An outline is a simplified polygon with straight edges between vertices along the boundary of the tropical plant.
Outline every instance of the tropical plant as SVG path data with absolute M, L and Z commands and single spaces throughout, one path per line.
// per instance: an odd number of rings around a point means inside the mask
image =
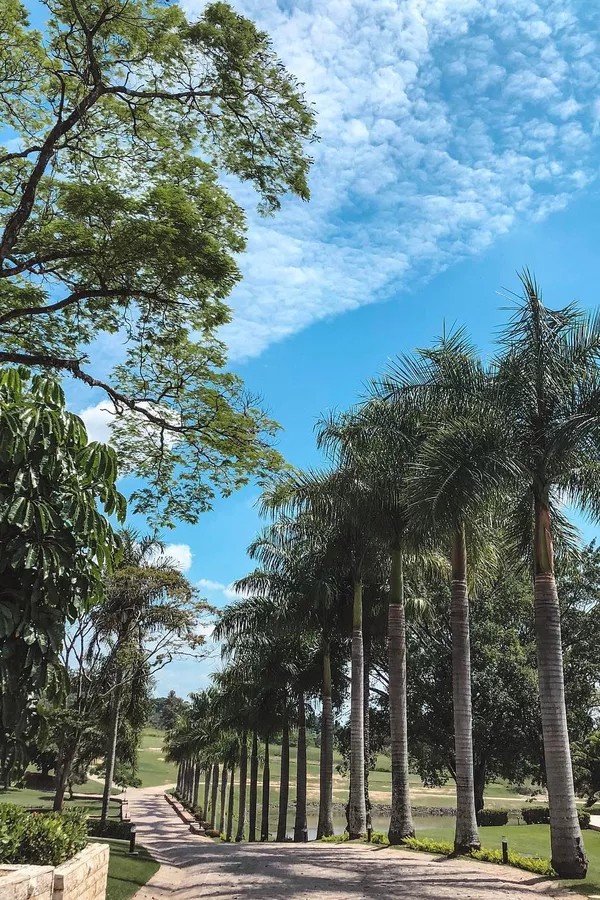
M 116 489 L 117 467 L 114 450 L 89 440 L 81 419 L 66 411 L 63 391 L 57 381 L 49 375 L 30 376 L 25 369 L 7 368 L 0 370 L 0 626 L 0 753 L 3 771 L 8 772 L 15 765 L 27 765 L 27 746 L 41 722 L 37 714 L 37 704 L 43 692 L 49 700 L 61 698 L 66 687 L 59 656 L 66 625 L 102 597 L 104 573 L 109 572 L 117 551 L 117 541 L 107 517 L 116 514 L 122 519 L 126 502 Z

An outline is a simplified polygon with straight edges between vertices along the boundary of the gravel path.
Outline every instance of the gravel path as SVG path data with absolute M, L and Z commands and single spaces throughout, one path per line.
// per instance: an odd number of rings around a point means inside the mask
M 207 838 L 192 835 L 164 800 L 162 788 L 128 792 L 132 819 L 137 822 L 138 839 L 162 864 L 158 873 L 136 896 L 136 900 L 198 900 L 205 897 L 214 900 L 410 900 L 448 900 L 539 900 L 540 895 L 564 896 L 577 900 L 579 895 L 560 891 L 555 884 L 520 870 L 462 860 L 439 859 L 426 854 L 371 847 L 367 845 L 289 844 L 219 844 Z

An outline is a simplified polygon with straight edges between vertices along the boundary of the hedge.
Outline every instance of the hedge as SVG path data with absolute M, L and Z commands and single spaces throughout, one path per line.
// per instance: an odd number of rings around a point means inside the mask
M 521 808 L 521 815 L 526 824 L 549 824 L 550 820 L 549 807 L 545 806 L 529 806 Z M 589 828 L 590 822 L 590 817 L 589 813 L 583 812 L 578 812 L 579 825 L 583 829 Z
M 10 804 L 1 804 L 0 809 L 0 864 L 26 864 L 58 866 L 72 857 L 87 845 L 87 832 L 85 816 L 82 812 L 75 810 L 62 813 L 38 814 Z
M 484 809 L 477 811 L 477 822 L 478 826 L 499 826 L 508 824 L 509 810 L 503 809 Z
M 88 834 L 93 837 L 100 838 L 109 838 L 121 840 L 130 840 L 131 821 L 121 821 L 108 819 L 103 825 L 100 819 L 94 818 L 88 818 L 87 823 Z

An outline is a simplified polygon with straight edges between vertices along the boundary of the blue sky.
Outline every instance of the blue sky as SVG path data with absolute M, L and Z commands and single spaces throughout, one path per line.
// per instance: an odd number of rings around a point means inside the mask
M 490 351 L 497 328 L 507 318 L 502 288 L 517 289 L 516 270 L 526 265 L 535 270 L 549 305 L 561 305 L 575 298 L 589 308 L 598 302 L 600 215 L 598 171 L 600 136 L 599 6 L 589 2 L 510 0 L 240 0 L 233 5 L 270 32 L 280 56 L 303 83 L 317 110 L 321 140 L 316 146 L 310 205 L 290 198 L 276 218 L 259 220 L 254 211 L 256 200 L 245 188 L 233 188 L 249 215 L 249 248 L 242 263 L 245 279 L 232 296 L 235 318 L 225 331 L 233 365 L 284 427 L 278 446 L 291 462 L 301 466 L 317 462 L 313 433 L 316 418 L 328 409 L 346 407 L 359 396 L 366 381 L 382 370 L 394 355 L 431 342 L 445 324 L 464 323 L 484 352 Z M 259 525 L 254 506 L 258 491 L 249 488 L 222 502 L 195 527 L 178 527 L 166 536 L 193 580 L 216 605 L 228 601 L 230 583 L 249 568 L 245 549 Z M 214 659 L 202 663 L 176 662 L 160 673 L 158 693 L 174 688 L 181 696 L 205 684 Z M 84 414 L 93 436 L 103 436 L 104 418 L 96 406 L 101 396 L 76 392 L 71 403 Z M 197 0 L 186 0 L 185 7 L 192 17 L 203 8 Z M 109 363 L 109 344 L 101 351 Z

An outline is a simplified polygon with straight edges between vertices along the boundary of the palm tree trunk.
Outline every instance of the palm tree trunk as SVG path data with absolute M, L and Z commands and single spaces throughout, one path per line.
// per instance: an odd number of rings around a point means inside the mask
M 391 748 L 392 790 L 390 824 L 388 834 L 390 844 L 399 844 L 407 837 L 411 837 L 415 834 L 411 808 L 408 755 L 407 722 L 406 632 L 405 625 L 403 562 L 403 554 L 401 548 L 394 548 L 391 553 L 390 599 L 388 614 L 389 691 Z
M 269 749 L 270 735 L 267 733 L 265 737 L 265 752 L 263 770 L 262 797 L 261 812 L 261 834 L 260 838 L 261 842 L 268 841 L 269 837 L 269 809 L 270 787 L 270 768 Z
M 248 754 L 247 732 L 245 729 L 242 734 L 240 753 L 239 799 L 238 804 L 238 822 L 236 838 L 236 842 L 240 842 L 244 840 L 245 819 L 246 797 L 247 774 Z
M 253 731 L 250 772 L 249 822 L 249 842 L 254 842 L 256 839 L 257 799 L 258 789 L 258 739 L 257 732 Z
M 182 770 L 182 762 L 179 762 L 177 769 L 176 791 L 178 794 L 181 792 Z
M 212 769 L 212 765 L 207 763 L 205 770 L 204 798 L 203 807 L 203 813 L 202 817 L 205 822 L 209 822 L 209 802 L 211 783 Z
M 197 759 L 194 765 L 194 776 L 193 791 L 192 804 L 195 811 L 198 811 L 199 794 L 200 780 L 200 775 L 201 773 L 199 761 Z
M 219 827 L 219 833 L 224 835 L 225 829 L 225 816 L 226 794 L 228 775 L 228 769 L 226 763 L 223 763 L 222 769 L 221 782 L 220 812 Z
M 226 838 L 227 842 L 231 842 L 232 838 L 233 830 L 234 802 L 235 769 L 235 765 L 232 765 L 229 792 L 227 827 Z
M 294 842 L 303 842 L 307 840 L 307 766 L 306 743 L 306 713 L 304 692 L 299 692 L 298 713 L 297 760 L 296 806 L 294 829 Z
M 216 819 L 217 803 L 219 780 L 219 767 L 218 763 L 214 763 L 212 769 L 212 788 L 211 795 L 210 822 L 211 829 L 215 828 Z
M 105 780 L 103 792 L 102 807 L 100 821 L 102 825 L 105 825 L 108 817 L 111 791 L 114 775 L 118 735 L 121 693 L 121 688 L 120 683 L 117 683 L 114 693 L 111 714 L 111 719 L 109 733 L 110 737 L 108 750 L 105 763 Z
M 369 792 L 370 743 L 370 681 L 371 653 L 370 634 L 363 633 L 363 654 L 364 664 L 363 687 L 363 717 L 364 739 L 364 782 L 365 786 L 364 790 L 365 798 L 366 822 L 367 829 L 371 828 L 371 806 Z
M 283 717 L 281 757 L 280 788 L 277 831 L 276 838 L 277 841 L 285 841 L 287 833 L 287 817 L 289 797 L 289 771 L 290 767 L 289 760 L 290 746 L 289 721 L 287 703 L 285 702 Z
M 469 627 L 469 609 L 466 574 L 466 544 L 464 527 L 460 527 L 454 535 L 452 553 L 451 614 L 453 698 L 455 742 L 455 753 L 457 812 L 454 847 L 456 853 L 466 853 L 471 849 L 480 847 L 475 810 L 472 732 L 471 674 Z
M 565 701 L 560 612 L 554 569 L 551 523 L 548 506 L 536 498 L 535 507 L 535 567 L 534 590 L 535 624 L 540 699 L 547 787 L 549 799 L 552 865 L 561 878 L 585 878 L 588 866 L 583 844 L 576 808 Z
M 364 659 L 362 625 L 362 581 L 356 580 L 354 584 L 351 679 L 351 712 L 350 716 L 351 738 L 350 763 L 350 793 L 348 815 L 349 835 L 351 839 L 362 837 L 366 832 L 365 775 L 364 716 Z
M 322 717 L 321 722 L 320 773 L 320 788 L 319 815 L 317 829 L 317 839 L 334 834 L 332 793 L 333 789 L 333 729 L 332 686 L 330 648 L 328 641 L 323 647 Z

